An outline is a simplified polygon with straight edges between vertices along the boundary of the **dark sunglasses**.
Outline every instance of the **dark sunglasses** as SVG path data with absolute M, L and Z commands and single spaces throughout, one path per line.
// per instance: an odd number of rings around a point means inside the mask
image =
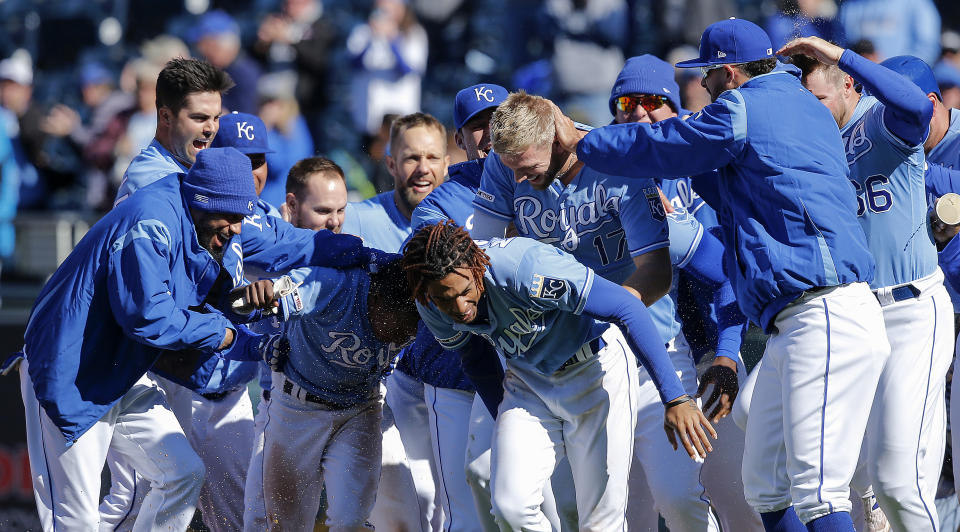
M 668 99 L 661 95 L 645 94 L 634 96 L 621 96 L 616 99 L 616 105 L 618 110 L 629 113 L 633 111 L 639 104 L 645 111 L 650 112 L 660 108 L 664 105 L 668 103 Z

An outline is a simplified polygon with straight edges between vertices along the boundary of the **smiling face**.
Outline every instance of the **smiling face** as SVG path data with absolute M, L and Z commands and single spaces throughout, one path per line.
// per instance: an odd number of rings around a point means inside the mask
M 478 113 L 468 121 L 457 131 L 455 140 L 458 146 L 465 151 L 468 160 L 473 160 L 487 157 L 491 149 L 490 128 L 490 119 L 496 108 L 492 107 Z
M 288 193 L 286 198 L 287 208 L 291 215 L 291 222 L 297 227 L 315 230 L 326 229 L 336 233 L 341 231 L 348 199 L 346 187 L 342 178 L 338 175 L 320 172 L 310 176 L 306 185 L 298 198 L 295 193 Z
M 837 72 L 832 73 L 824 68 L 818 68 L 803 77 L 803 85 L 823 104 L 829 109 L 839 127 L 843 127 L 855 110 L 858 99 L 854 95 L 854 91 L 852 79 L 845 75 L 839 76 Z
M 218 131 L 221 112 L 221 98 L 218 92 L 189 93 L 185 98 L 183 107 L 175 114 L 167 107 L 159 108 L 160 119 L 169 130 L 170 146 L 166 146 L 178 160 L 188 166 L 194 163 L 198 152 L 208 147 Z
M 517 184 L 527 180 L 535 190 L 545 190 L 549 188 L 570 154 L 554 149 L 553 143 L 543 145 L 532 145 L 519 155 L 501 154 L 501 161 L 514 172 L 514 177 Z
M 470 323 L 476 320 L 479 300 L 482 295 L 482 291 L 473 280 L 472 272 L 466 268 L 459 268 L 440 280 L 430 282 L 426 288 L 428 298 L 436 305 L 439 310 L 457 322 L 463 324 Z
M 431 191 L 442 183 L 449 163 L 449 158 L 446 153 L 446 140 L 436 128 L 424 126 L 416 126 L 405 130 L 394 140 L 390 155 L 386 159 L 388 171 L 394 178 L 397 199 L 403 204 L 398 206 L 409 214 Z
M 243 215 L 228 213 L 213 213 L 191 209 L 191 216 L 193 220 L 199 244 L 211 254 L 217 261 L 222 263 L 224 248 L 232 237 L 241 233 L 241 227 L 243 219 Z

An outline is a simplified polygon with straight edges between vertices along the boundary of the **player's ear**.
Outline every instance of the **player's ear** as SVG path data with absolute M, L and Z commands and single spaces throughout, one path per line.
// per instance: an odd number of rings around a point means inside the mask
M 158 110 L 159 119 L 164 125 L 169 127 L 172 123 L 172 114 L 171 110 L 167 107 L 159 107 Z
M 465 151 L 466 150 L 465 145 L 463 141 L 463 137 L 460 130 L 457 130 L 455 133 L 454 138 L 456 145 L 461 149 Z

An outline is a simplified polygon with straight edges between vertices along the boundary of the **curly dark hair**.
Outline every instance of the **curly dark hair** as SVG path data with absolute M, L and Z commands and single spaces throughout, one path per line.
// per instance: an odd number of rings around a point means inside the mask
M 476 287 L 482 292 L 483 288 L 483 274 L 490 263 L 489 258 L 477 245 L 466 231 L 451 220 L 426 226 L 417 231 L 403 249 L 403 265 L 414 299 L 421 303 L 427 303 L 426 285 L 430 282 L 440 280 L 452 273 L 463 276 L 457 269 L 464 268 L 469 270 Z
M 236 84 L 227 73 L 202 60 L 188 59 L 180 57 L 168 61 L 158 76 L 156 88 L 156 108 L 165 107 L 176 113 L 182 108 L 188 95 L 192 93 L 213 92 L 225 93 Z

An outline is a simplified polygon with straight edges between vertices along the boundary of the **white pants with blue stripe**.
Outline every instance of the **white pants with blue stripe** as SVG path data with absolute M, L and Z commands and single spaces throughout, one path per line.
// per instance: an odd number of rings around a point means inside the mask
M 890 355 L 880 304 L 865 283 L 855 283 L 801 298 L 780 312 L 775 321 L 777 331 L 768 338 L 763 362 L 759 367 L 747 418 L 743 467 L 744 490 L 747 502 L 760 513 L 776 511 L 793 505 L 800 520 L 805 523 L 830 513 L 850 511 L 849 486 L 854 473 L 880 375 Z
M 492 508 L 502 530 L 551 531 L 551 526 L 541 511 L 543 489 L 563 455 L 568 458 L 574 481 L 580 531 L 607 532 L 626 529 L 626 508 L 638 399 L 638 381 L 636 360 L 618 328 L 612 325 L 602 336 L 606 344 L 595 356 L 549 375 L 507 361 L 503 398 L 494 429 L 491 462 Z
M 150 481 L 152 485 L 132 526 L 133 531 L 185 530 L 192 519 L 203 482 L 204 466 L 199 456 L 194 452 L 157 384 L 147 374 L 140 378 L 108 412 L 70 446 L 39 404 L 24 360 L 20 367 L 21 389 L 26 415 L 27 443 L 35 497 L 43 530 L 85 531 L 96 532 L 101 528 L 101 515 L 98 508 L 101 488 L 101 474 L 109 450 L 131 469 Z
M 891 350 L 890 357 L 881 375 L 867 429 L 863 457 L 867 474 L 877 498 L 893 529 L 914 532 L 939 530 L 939 520 L 934 502 L 944 454 L 945 438 L 945 377 L 952 360 L 954 339 L 952 302 L 943 284 L 943 275 L 939 269 L 933 274 L 912 284 L 921 290 L 919 297 L 882 305 L 883 315 Z M 862 493 L 866 490 L 855 480 L 853 487 Z

